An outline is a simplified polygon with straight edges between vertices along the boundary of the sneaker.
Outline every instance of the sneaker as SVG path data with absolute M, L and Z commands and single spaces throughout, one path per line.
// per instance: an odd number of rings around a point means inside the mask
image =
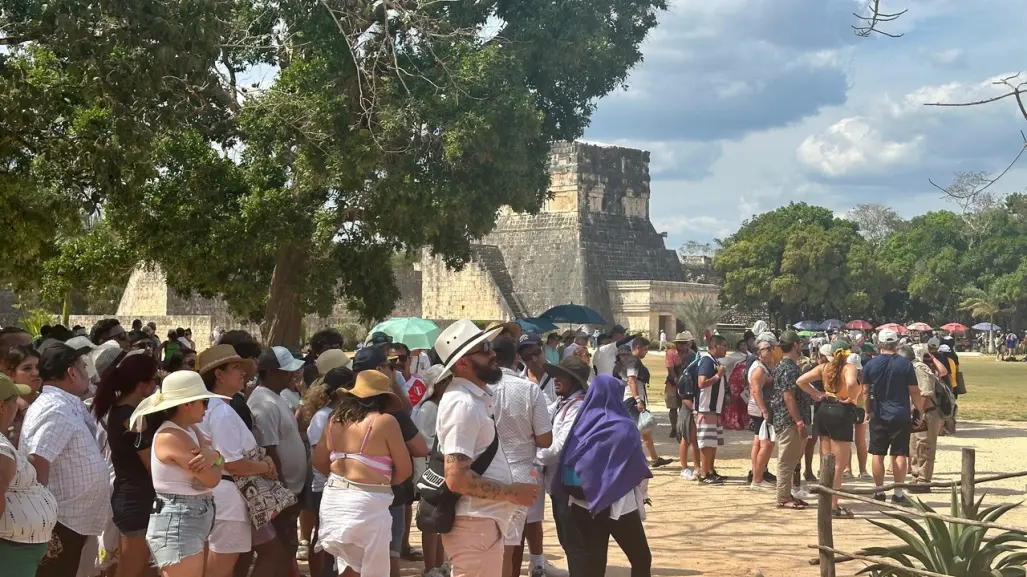
M 765 481 L 769 481 L 771 483 L 775 483 L 775 485 L 777 481 L 777 477 L 768 471 L 764 473 L 763 477 Z
M 803 500 L 803 501 L 810 500 L 814 497 L 812 494 L 805 489 L 800 487 L 801 488 L 794 488 L 791 490 L 791 494 L 794 499 Z
M 775 487 L 773 488 L 766 483 L 757 483 L 753 482 L 748 485 L 749 490 L 760 492 L 768 492 L 777 488 Z
M 891 503 L 897 505 L 907 506 L 911 506 L 912 502 L 904 495 L 893 495 L 891 498 Z
M 441 568 L 437 567 L 423 573 L 421 577 L 447 577 L 446 573 L 443 572 Z
M 546 577 L 546 571 L 544 565 L 535 565 L 531 567 L 530 572 L 530 577 Z
M 310 545 L 309 541 L 304 540 L 299 542 L 299 544 L 296 555 L 296 561 L 307 561 L 309 556 L 309 551 Z
M 569 571 L 553 565 L 547 560 L 544 566 L 544 577 L 569 577 Z
M 877 501 L 882 502 L 886 501 L 886 497 L 884 493 L 877 493 L 873 495 L 873 499 Z
M 855 478 L 852 473 L 852 472 L 847 470 L 843 472 L 843 479 L 850 480 L 854 479 Z
M 859 476 L 859 480 L 866 481 L 873 481 L 873 476 L 870 474 L 866 472 L 862 472 Z
M 692 481 L 696 480 L 697 476 L 696 471 L 692 468 L 688 468 L 681 471 L 680 477 L 687 481 Z
M 451 563 L 447 561 L 442 564 L 438 569 L 441 573 L 441 577 L 451 577 L 452 567 Z
M 705 477 L 700 481 L 704 484 L 709 485 L 720 485 L 724 484 L 724 479 L 716 477 L 711 473 Z
M 672 463 L 672 459 L 663 458 L 661 457 L 656 460 L 651 462 L 650 464 L 652 468 L 658 468 L 666 465 Z
M 723 483 L 727 481 L 727 477 L 726 476 L 722 476 L 714 469 L 712 472 L 714 478 Z

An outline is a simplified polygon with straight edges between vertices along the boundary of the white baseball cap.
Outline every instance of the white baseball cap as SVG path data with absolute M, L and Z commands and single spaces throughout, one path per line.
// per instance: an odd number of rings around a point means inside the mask
M 899 341 L 899 336 L 897 332 L 893 330 L 887 329 L 888 330 L 883 330 L 879 333 L 878 338 L 878 343 L 895 343 Z

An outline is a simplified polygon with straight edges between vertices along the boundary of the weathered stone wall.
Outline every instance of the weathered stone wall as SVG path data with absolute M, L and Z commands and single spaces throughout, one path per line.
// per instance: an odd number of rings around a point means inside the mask
M 441 259 L 426 255 L 422 262 L 422 313 L 425 318 L 434 319 L 453 319 L 468 318 L 478 320 L 512 320 L 515 316 L 507 303 L 501 290 L 488 271 L 480 262 L 472 260 L 460 271 L 450 271 Z
M 543 212 L 566 212 L 615 214 L 647 219 L 649 215 L 650 178 L 648 169 L 649 153 L 641 150 L 579 142 L 562 142 L 553 144 L 550 163 L 552 199 L 543 208 Z

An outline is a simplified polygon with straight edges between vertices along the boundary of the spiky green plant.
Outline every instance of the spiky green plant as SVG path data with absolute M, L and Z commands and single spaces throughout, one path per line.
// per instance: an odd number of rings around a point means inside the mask
M 864 548 L 864 554 L 889 560 L 908 567 L 920 567 L 929 571 L 954 577 L 1024 577 L 1027 573 L 1027 533 L 1020 531 L 1006 531 L 986 541 L 987 528 L 946 522 L 936 519 L 925 518 L 920 522 L 899 513 L 883 512 L 887 516 L 900 522 L 913 530 L 873 520 L 869 520 L 872 524 L 891 533 L 903 541 L 902 545 Z M 957 489 L 953 486 L 951 501 L 951 516 L 995 523 L 1000 517 L 1020 504 L 1001 504 L 981 510 L 983 495 L 974 508 L 976 515 L 964 511 Z M 877 564 L 871 564 L 857 574 L 869 574 L 875 577 L 917 577 L 914 573 Z M 933 509 L 918 499 L 913 504 L 918 511 L 934 513 Z

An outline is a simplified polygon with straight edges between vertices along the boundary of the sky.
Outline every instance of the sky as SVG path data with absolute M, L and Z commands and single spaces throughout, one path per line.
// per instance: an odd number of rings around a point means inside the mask
M 1024 70 L 1024 0 L 976 0 L 971 4 L 957 0 L 882 0 L 883 12 L 909 11 L 882 29 L 903 37 L 857 37 L 850 26 L 860 23 L 852 12 L 865 12 L 866 2 L 850 0 L 672 0 L 643 46 L 644 61 L 629 73 L 626 87 L 601 99 L 583 139 L 650 150 L 651 218 L 658 232 L 666 232 L 668 249 L 690 240 L 706 242 L 732 234 L 749 217 L 797 201 L 827 207 L 841 217 L 856 204 L 885 203 L 907 218 L 932 210 L 956 209 L 927 179 L 946 186 L 958 170 L 999 173 L 1020 150 L 1027 127 L 1012 98 L 977 107 L 931 108 L 924 103 L 970 101 L 1002 94 L 992 81 Z M 1007 193 L 1027 188 L 1026 158 L 993 187 L 996 192 Z

